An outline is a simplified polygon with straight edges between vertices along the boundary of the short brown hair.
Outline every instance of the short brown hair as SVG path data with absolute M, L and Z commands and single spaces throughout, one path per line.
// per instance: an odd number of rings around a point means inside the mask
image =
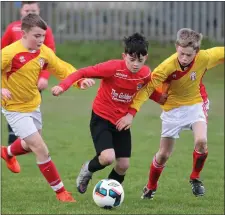
M 182 47 L 191 47 L 195 50 L 201 49 L 200 48 L 200 47 L 203 36 L 202 34 L 195 31 L 191 29 L 187 28 L 182 28 L 177 32 L 177 36 L 176 45 L 178 45 Z
M 35 14 L 29 14 L 23 18 L 22 21 L 21 29 L 27 31 L 28 31 L 32 28 L 34 27 L 38 27 L 44 30 L 47 30 L 47 25 L 46 23 L 39 15 Z
M 21 4 L 21 8 L 26 4 L 38 4 L 38 7 L 39 5 L 40 7 L 39 2 L 35 1 L 22 1 Z

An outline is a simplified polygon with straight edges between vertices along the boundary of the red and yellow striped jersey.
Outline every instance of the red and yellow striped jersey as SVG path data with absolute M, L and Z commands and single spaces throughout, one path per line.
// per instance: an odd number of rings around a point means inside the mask
M 37 108 L 41 102 L 41 97 L 37 87 L 38 77 L 41 70 L 46 69 L 49 71 L 59 79 L 62 80 L 66 78 L 70 74 L 76 70 L 73 66 L 65 62 L 58 58 L 52 50 L 43 44 L 39 50 L 31 52 L 26 49 L 22 44 L 21 40 L 19 40 L 6 47 L 1 50 L 2 59 L 1 68 L 2 84 L 2 88 L 6 88 L 10 91 L 12 95 L 12 99 L 8 100 L 2 100 L 2 107 L 9 111 L 26 112 L 31 112 Z
M 224 47 L 215 47 L 213 48 L 199 51 L 194 60 L 187 70 L 183 71 L 182 70 L 178 61 L 177 56 L 177 52 L 168 58 L 157 67 L 152 73 L 152 79 L 145 88 L 141 89 L 136 96 L 133 101 L 131 107 L 138 111 L 144 102 L 148 100 L 149 97 L 154 89 L 165 85 L 168 94 L 168 98 L 166 102 L 161 108 L 166 111 L 185 105 L 192 105 L 203 101 L 207 99 L 207 94 L 204 86 L 202 82 L 202 79 L 206 71 L 224 61 Z

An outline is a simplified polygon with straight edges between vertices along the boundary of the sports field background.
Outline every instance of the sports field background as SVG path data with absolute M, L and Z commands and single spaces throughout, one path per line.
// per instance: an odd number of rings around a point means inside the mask
M 209 94 L 210 104 L 208 137 L 209 155 L 205 167 L 201 175 L 206 189 L 206 196 L 197 198 L 193 195 L 188 181 L 192 166 L 193 139 L 191 131 L 184 131 L 177 143 L 174 152 L 161 176 L 159 186 L 153 201 L 140 199 L 142 189 L 147 181 L 149 166 L 153 156 L 158 149 L 161 128 L 161 124 L 159 116 L 161 111 L 160 106 L 150 101 L 146 103 L 136 117 L 132 127 L 133 149 L 130 168 L 124 181 L 125 199 L 121 207 L 110 211 L 98 208 L 92 200 L 92 189 L 99 179 L 106 178 L 112 167 L 108 167 L 94 175 L 87 192 L 83 196 L 76 191 L 75 180 L 83 162 L 93 157 L 94 150 L 89 130 L 89 122 L 92 102 L 95 96 L 99 82 L 93 88 L 86 91 L 82 91 L 72 88 L 60 97 L 53 97 L 50 92 L 51 87 L 58 82 L 52 77 L 48 89 L 43 94 L 43 102 L 41 107 L 43 114 L 44 125 L 43 136 L 50 150 L 50 154 L 60 173 L 66 188 L 73 193 L 78 203 L 61 203 L 56 200 L 55 195 L 40 173 L 35 161 L 33 154 L 18 157 L 22 170 L 20 174 L 11 174 L 2 161 L 1 214 L 224 214 L 224 66 L 222 65 L 207 72 L 204 79 Z M 101 42 L 81 43 L 69 43 L 57 46 L 57 55 L 71 63 L 78 68 L 114 58 L 120 58 L 122 50 L 121 42 Z M 153 68 L 175 51 L 173 44 L 164 46 L 156 43 L 150 43 L 148 64 Z M 7 145 L 7 131 L 4 116 L 2 116 L 2 144 Z M 202 48 L 209 48 L 217 45 L 205 41 Z

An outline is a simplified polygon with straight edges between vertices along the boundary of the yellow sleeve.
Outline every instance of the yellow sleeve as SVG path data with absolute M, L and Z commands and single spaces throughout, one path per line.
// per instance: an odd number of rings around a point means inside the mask
M 134 98 L 132 103 L 130 107 L 136 109 L 134 110 L 139 111 L 141 107 L 144 103 L 145 102 L 147 101 L 155 89 L 154 88 L 151 81 L 149 83 L 138 92 Z
M 163 85 L 163 84 L 166 80 L 170 74 L 172 72 L 167 71 L 169 70 L 161 66 L 157 66 L 159 67 L 155 68 L 151 75 L 151 81 L 154 88 L 156 89 Z
M 11 65 L 12 56 L 10 50 L 9 52 L 8 48 L 3 48 L 1 51 L 0 58 L 1 56 L 1 73 L 4 74 L 6 73 L 8 69 Z
M 137 93 L 130 107 L 136 109 L 134 110 L 139 111 L 144 102 L 147 101 L 152 94 L 155 90 L 161 88 L 161 90 L 163 93 L 167 93 L 169 86 L 167 83 L 166 87 L 164 83 L 173 70 L 170 66 L 166 67 L 167 64 L 168 66 L 167 62 L 161 64 L 156 68 L 154 70 L 151 74 L 151 81 Z
M 224 47 L 213 47 L 215 48 L 207 49 L 206 52 L 208 54 L 209 58 L 208 65 L 207 64 L 207 69 L 210 69 L 218 65 L 219 64 L 224 62 Z
M 63 80 L 72 73 L 78 70 L 72 66 L 72 65 L 64 61 L 57 57 L 53 51 L 49 48 L 48 49 L 48 64 L 46 69 L 51 73 L 57 78 L 61 80 Z M 79 80 L 73 84 L 73 86 L 79 88 L 78 84 Z

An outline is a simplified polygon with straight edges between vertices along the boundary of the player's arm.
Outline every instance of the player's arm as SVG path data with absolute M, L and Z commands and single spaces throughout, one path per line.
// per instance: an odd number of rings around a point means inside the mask
M 152 94 L 150 95 L 149 99 L 152 100 L 161 105 L 164 105 L 166 101 L 168 96 L 168 92 L 170 84 L 166 82 L 163 83 L 163 84 L 158 87 L 158 88 L 154 90 Z
M 207 55 L 208 53 L 209 59 L 207 67 L 207 70 L 212 68 L 224 62 L 224 47 L 213 47 L 215 48 L 207 49 L 206 51 Z
M 153 101 L 154 99 L 158 101 L 160 100 L 159 96 L 159 92 L 154 92 L 162 86 L 162 91 L 163 93 L 167 93 L 168 88 L 166 87 L 164 87 L 164 83 L 166 79 L 167 79 L 171 72 L 167 69 L 159 65 L 151 74 L 151 81 L 144 87 L 140 90 L 134 98 L 129 110 L 129 112 L 133 115 L 135 115 L 139 110 L 146 100 L 147 101 L 150 97 Z
M 126 129 L 125 130 L 130 128 L 134 117 L 141 107 L 149 98 L 159 100 L 155 97 L 160 95 L 154 90 L 162 86 L 162 93 L 165 90 L 163 84 L 170 74 L 172 72 L 168 69 L 164 69 L 160 64 L 151 74 L 151 79 L 146 86 L 141 89 L 136 95 L 133 100 L 132 103 L 129 108 L 128 111 L 127 115 L 119 119 L 116 123 L 116 127 L 120 132 L 122 129 Z
M 86 78 L 97 78 L 99 79 L 104 78 L 108 78 L 112 76 L 115 72 L 116 70 L 115 66 L 114 61 L 106 61 L 108 62 L 101 63 L 94 66 L 90 66 L 83 68 L 80 69 L 76 72 L 75 72 L 70 75 L 57 86 L 53 89 L 52 90 L 53 95 L 57 95 L 56 96 L 67 90 L 72 84 L 81 79 Z M 59 89 L 60 91 L 59 93 L 55 91 L 57 90 L 54 89 Z
M 1 61 L 1 78 L 3 81 L 3 76 L 5 76 L 11 65 L 12 56 L 10 52 L 7 49 L 3 48 L 0 53 Z M 1 95 L 2 101 L 3 103 L 5 99 L 11 99 L 11 93 L 8 89 L 4 88 L 1 88 Z
M 6 29 L 6 30 L 3 35 L 1 41 L 1 49 L 2 49 L 7 46 L 11 44 L 12 42 L 12 38 L 11 37 L 12 33 L 11 29 L 11 25 L 9 25 Z
M 131 115 L 135 116 L 136 112 L 138 112 L 143 104 L 147 101 L 154 91 L 155 90 L 151 81 L 149 83 L 138 92 L 134 98 L 130 107 L 128 111 Z
M 47 61 L 43 68 L 47 70 L 58 79 L 61 80 L 63 80 L 72 73 L 76 71 L 76 69 L 70 64 L 64 61 L 57 57 L 53 51 L 50 48 L 46 47 L 45 46 L 45 51 L 47 55 Z M 74 83 L 74 86 L 78 88 L 79 88 L 78 83 Z
M 12 55 L 10 51 L 9 52 L 8 48 L 4 48 L 0 51 L 1 63 L 1 74 L 4 75 L 6 74 L 7 68 L 11 65 Z
M 124 129 L 125 130 L 129 129 L 131 127 L 133 120 L 133 119 L 136 114 L 140 109 L 144 102 L 148 100 L 152 93 L 153 93 L 154 89 L 153 85 L 152 85 L 151 81 L 139 91 L 134 98 L 131 105 L 128 110 L 128 113 L 124 116 L 119 119 L 116 123 L 116 128 L 120 131 Z

